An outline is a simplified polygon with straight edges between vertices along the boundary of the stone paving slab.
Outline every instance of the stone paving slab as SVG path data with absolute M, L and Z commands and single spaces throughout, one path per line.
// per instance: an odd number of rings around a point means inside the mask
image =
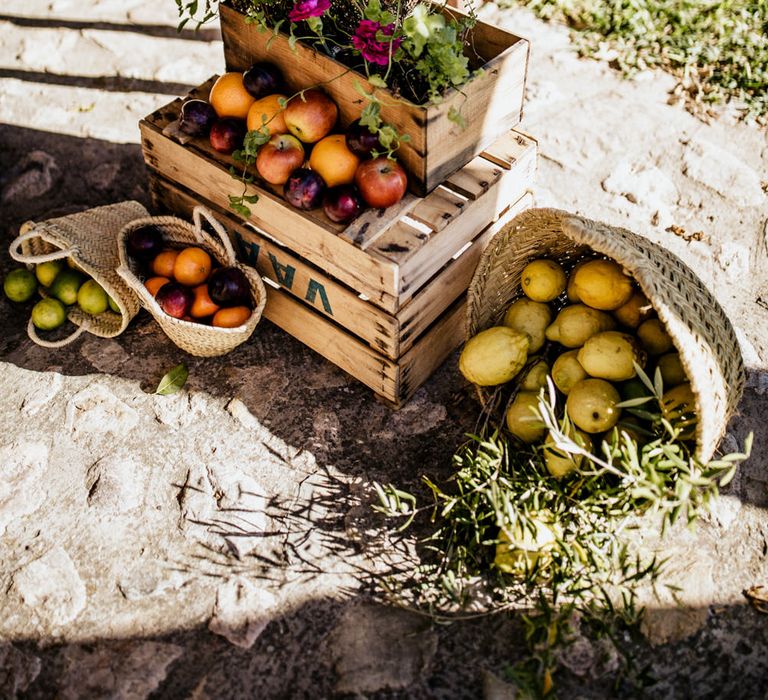
M 0 562 L 0 697 L 228 698 L 267 697 L 508 698 L 501 670 L 520 657 L 522 642 L 520 621 L 503 616 L 448 626 L 431 626 L 421 617 L 377 606 L 369 594 L 370 577 L 384 570 L 392 546 L 369 511 L 371 480 L 392 481 L 416 490 L 420 473 L 443 476 L 477 409 L 450 360 L 400 413 L 391 413 L 355 381 L 264 320 L 250 342 L 223 359 L 191 358 L 174 347 L 143 312 L 118 340 L 87 337 L 56 353 L 30 344 L 24 332 L 26 317 L 2 299 L 0 346 Z M 749 370 L 749 388 L 725 443 L 730 450 L 752 429 L 759 447 L 696 531 L 677 530 L 661 546 L 674 561 L 669 580 L 683 586 L 679 599 L 650 600 L 645 642 L 636 651 L 659 679 L 653 697 L 760 698 L 768 669 L 766 618 L 744 605 L 743 589 L 768 582 L 768 539 L 765 392 L 768 388 L 765 293 L 768 149 L 764 131 L 723 119 L 707 125 L 666 101 L 673 79 L 655 72 L 624 82 L 603 63 L 578 59 L 563 27 L 544 25 L 527 13 L 483 8 L 483 15 L 532 38 L 533 50 L 524 128 L 539 140 L 542 152 L 537 201 L 631 228 L 669 247 L 694 266 L 736 324 Z M 145 1 L 13 1 L 0 12 L 0 230 L 8 242 L 25 219 L 50 217 L 131 197 L 149 205 L 136 121 L 168 99 L 223 68 L 216 30 L 174 37 L 175 5 Z M 573 672 L 562 697 L 616 698 L 599 647 L 586 640 L 564 663 Z M 172 398 L 150 395 L 162 374 L 182 360 L 191 369 L 187 387 Z M 12 267 L 7 255 L 0 255 L 2 273 Z

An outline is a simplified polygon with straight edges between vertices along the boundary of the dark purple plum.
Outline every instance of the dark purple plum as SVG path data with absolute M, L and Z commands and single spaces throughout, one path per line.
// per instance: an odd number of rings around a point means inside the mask
M 381 148 L 377 134 L 371 133 L 367 126 L 361 125 L 360 120 L 356 120 L 349 125 L 346 131 L 346 141 L 348 149 L 359 157 L 364 158 L 370 157 L 373 151 Z
M 147 261 L 153 258 L 162 250 L 163 244 L 162 232 L 155 226 L 149 225 L 135 229 L 129 233 L 126 239 L 126 248 L 128 253 L 131 257 L 141 261 Z
M 229 155 L 236 150 L 242 147 L 247 130 L 245 122 L 241 120 L 232 118 L 222 118 L 214 122 L 210 131 L 210 142 L 212 147 L 218 152 Z
M 306 168 L 298 168 L 292 172 L 285 184 L 284 191 L 285 199 L 293 206 L 302 210 L 311 210 L 320 206 L 326 189 L 326 183 L 318 173 Z
M 216 112 L 210 104 L 204 100 L 194 99 L 186 102 L 182 105 L 179 120 L 179 127 L 182 132 L 192 136 L 206 136 L 210 131 L 212 125 L 217 118 Z
M 265 62 L 260 62 L 252 65 L 243 75 L 243 83 L 245 88 L 253 97 L 257 99 L 280 92 L 283 85 L 283 78 L 281 72 L 275 65 Z
M 170 316 L 180 319 L 188 314 L 194 300 L 194 295 L 192 290 L 176 282 L 167 282 L 158 291 L 155 298 L 157 302 L 163 311 Z
M 343 184 L 331 188 L 326 191 L 323 200 L 323 209 L 325 213 L 333 222 L 346 224 L 355 219 L 365 208 L 365 204 L 359 191 L 354 185 L 348 184 Z
M 249 283 L 244 273 L 238 267 L 221 267 L 213 270 L 208 281 L 208 292 L 212 301 L 221 306 L 233 306 L 250 305 L 251 299 Z

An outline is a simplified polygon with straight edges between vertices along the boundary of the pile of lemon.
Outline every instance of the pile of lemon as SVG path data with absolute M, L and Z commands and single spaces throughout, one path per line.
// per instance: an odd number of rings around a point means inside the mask
M 658 367 L 666 390 L 658 407 L 663 415 L 683 428 L 681 439 L 693 439 L 695 430 L 695 400 L 680 359 L 669 334 L 644 294 L 616 262 L 601 258 L 583 259 L 567 273 L 557 261 L 542 258 L 530 262 L 521 273 L 521 296 L 508 308 L 501 325 L 482 331 L 469 340 L 460 356 L 459 369 L 468 380 L 480 386 L 496 386 L 515 380 L 516 394 L 506 410 L 506 427 L 514 437 L 526 444 L 542 443 L 546 465 L 551 474 L 559 478 L 579 468 L 583 457 L 558 450 L 538 413 L 539 395 L 549 376 L 564 404 L 570 437 L 586 450 L 592 450 L 594 441 L 617 427 L 640 443 L 643 421 L 633 414 L 622 415 L 621 402 L 651 394 L 637 376 L 636 365 L 651 377 Z
M 120 310 L 116 303 L 97 282 L 83 273 L 73 261 L 59 259 L 36 264 L 34 272 L 24 267 L 13 270 L 5 278 L 3 282 L 4 293 L 9 300 L 20 303 L 30 301 L 43 288 L 43 298 L 33 306 L 31 314 L 32 322 L 37 329 L 45 331 L 53 330 L 63 325 L 67 317 L 68 307 L 76 304 L 85 314 L 96 315 L 109 311 L 120 314 Z

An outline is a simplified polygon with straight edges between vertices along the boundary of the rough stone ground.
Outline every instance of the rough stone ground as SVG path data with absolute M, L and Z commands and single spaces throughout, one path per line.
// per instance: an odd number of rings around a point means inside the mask
M 381 567 L 382 536 L 368 514 L 366 484 L 375 479 L 416 486 L 419 473 L 444 474 L 475 409 L 450 361 L 397 415 L 374 401 L 366 389 L 265 321 L 251 341 L 223 359 L 193 359 L 175 348 L 144 314 L 117 341 L 86 337 L 64 350 L 48 351 L 31 344 L 23 333 L 27 313 L 2 300 L 0 423 L 0 698 L 315 698 L 331 696 L 441 698 L 511 697 L 511 689 L 496 678 L 521 654 L 521 625 L 506 616 L 445 626 L 372 602 L 368 581 Z M 525 12 L 501 12 L 488 5 L 482 13 L 534 41 L 524 129 L 539 139 L 541 154 L 537 201 L 631 228 L 667 245 L 695 268 L 733 318 L 749 369 L 749 387 L 725 444 L 729 449 L 755 430 L 757 449 L 706 522 L 693 531 L 674 532 L 663 545 L 673 564 L 667 580 L 682 587 L 678 601 L 649 599 L 649 616 L 635 653 L 657 679 L 652 697 L 764 698 L 768 676 L 767 619 L 744 603 L 743 589 L 768 583 L 768 479 L 766 470 L 768 363 L 766 291 L 768 145 L 765 132 L 723 117 L 708 125 L 666 102 L 673 80 L 655 71 L 624 82 L 604 63 L 578 59 L 563 28 L 544 25 Z M 138 0 L 5 2 L 0 20 L 0 224 L 7 243 L 24 220 L 50 217 L 128 198 L 148 203 L 136 123 L 140 117 L 223 67 L 216 30 L 175 35 L 175 4 Z M 585 640 L 567 659 L 561 682 L 562 697 L 637 697 L 636 690 L 612 688 L 600 647 Z M 182 360 L 191 370 L 186 390 L 170 398 L 149 394 L 165 371 Z M 13 265 L 3 253 L 2 272 Z

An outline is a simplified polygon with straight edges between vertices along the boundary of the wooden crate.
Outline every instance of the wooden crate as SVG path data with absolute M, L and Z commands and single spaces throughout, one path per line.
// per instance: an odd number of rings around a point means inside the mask
M 468 44 L 473 49 L 470 58 L 483 71 L 459 90 L 450 90 L 438 104 L 417 105 L 395 96 L 387 90 L 373 87 L 365 77 L 327 56 L 299 43 L 292 50 L 285 35 L 262 31 L 231 6 L 220 5 L 220 19 L 227 71 L 244 71 L 256 61 L 268 61 L 280 66 L 291 90 L 300 90 L 320 83 L 338 105 L 343 127 L 358 118 L 366 102 L 357 89 L 360 85 L 368 94 L 375 91 L 382 101 L 381 118 L 412 139 L 400 148 L 398 156 L 408 172 L 411 191 L 421 196 L 430 192 L 451 174 L 518 124 L 521 119 L 530 46 L 528 41 L 491 25 L 477 21 Z M 460 110 L 468 125 L 463 129 L 447 117 L 452 110 Z M 446 14 L 462 14 L 457 10 L 445 9 Z
M 372 388 L 379 396 L 396 405 L 406 400 L 463 339 L 465 292 L 485 242 L 510 218 L 531 204 L 530 187 L 536 166 L 536 143 L 528 137 L 513 131 L 451 176 L 437 190 L 424 199 L 407 195 L 397 207 L 368 211 L 346 228 L 331 223 L 321 212 L 301 212 L 287 205 L 276 192 L 251 186 L 248 190 L 261 195 L 247 220 L 228 209 L 228 196 L 241 186 L 229 174 L 230 159 L 214 152 L 206 139 L 194 139 L 182 145 L 171 136 L 182 101 L 178 99 L 140 122 L 145 160 L 149 168 L 152 196 L 157 206 L 187 216 L 197 202 L 211 207 L 233 234 L 244 260 L 255 266 L 272 285 L 264 316 Z

